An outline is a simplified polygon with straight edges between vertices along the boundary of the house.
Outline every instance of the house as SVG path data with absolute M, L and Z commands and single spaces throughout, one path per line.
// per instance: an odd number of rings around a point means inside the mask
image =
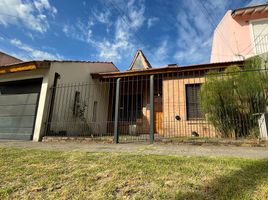
M 186 66 L 179 66 L 175 64 L 154 68 L 150 63 L 142 51 L 138 49 L 127 71 L 101 72 L 90 74 L 97 83 L 93 85 L 81 84 L 71 84 L 66 88 L 59 85 L 57 88 L 57 94 L 55 98 L 55 103 L 51 124 L 51 131 L 46 133 L 46 138 L 55 136 L 62 137 L 107 138 L 114 138 L 116 142 L 130 140 L 149 140 L 177 137 L 188 137 L 193 135 L 203 137 L 218 137 L 217 131 L 205 118 L 201 111 L 200 104 L 200 86 L 205 80 L 205 75 L 210 71 L 221 71 L 230 66 L 234 65 L 243 66 L 243 61 L 237 61 Z M 95 112 L 95 104 L 104 107 L 107 115 L 105 116 L 100 112 Z M 94 93 L 90 87 L 99 88 L 98 93 Z M 102 98 L 98 97 L 108 98 L 108 103 L 106 100 L 101 102 Z M 79 97 L 76 97 L 75 90 Z M 76 110 L 80 110 L 78 115 Z
M 0 52 L 0 66 L 1 66 L 14 63 L 21 62 L 23 61 L 19 59 L 7 54 L 3 52 Z
M 2 53 L 0 55 L 0 139 L 18 139 L 39 141 L 45 133 L 50 130 L 50 124 L 47 123 L 51 121 L 51 112 L 53 112 L 53 107 L 58 105 L 55 99 L 57 84 L 65 84 L 73 82 L 81 82 L 91 83 L 97 81 L 92 79 L 90 73 L 111 72 L 119 71 L 112 62 L 75 61 L 58 61 L 54 60 L 32 61 L 22 61 Z M 108 101 L 108 97 L 99 97 L 104 101 Z M 98 91 L 100 88 L 92 88 L 92 90 Z M 58 117 L 63 117 L 62 115 Z
M 227 11 L 226 13 L 214 31 L 212 48 L 211 55 L 211 63 L 218 62 L 224 62 L 238 60 L 242 60 L 253 56 L 262 54 L 268 52 L 268 4 L 246 7 Z

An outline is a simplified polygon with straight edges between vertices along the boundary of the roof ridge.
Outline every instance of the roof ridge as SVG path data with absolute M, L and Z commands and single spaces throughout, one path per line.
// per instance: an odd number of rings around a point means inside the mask
M 111 61 L 97 61 L 83 60 L 45 60 L 47 59 L 41 61 L 56 62 L 74 62 L 89 63 L 114 63 Z

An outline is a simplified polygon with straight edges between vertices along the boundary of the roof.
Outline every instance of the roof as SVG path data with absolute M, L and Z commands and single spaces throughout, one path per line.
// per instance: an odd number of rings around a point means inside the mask
M 5 65 L 0 65 L 0 67 L 5 67 L 9 66 L 25 64 L 32 63 L 50 63 L 54 62 L 61 63 L 67 63 L 65 62 L 69 63 L 71 62 L 78 63 L 98 63 L 111 64 L 113 65 L 118 69 L 114 64 L 113 62 L 96 61 L 86 61 L 70 60 L 36 60 L 24 61 L 18 60 L 18 62 L 3 64 Z
M 151 64 L 150 63 L 144 54 L 141 49 L 138 49 L 136 52 L 136 53 L 132 61 L 128 70 L 139 70 L 142 68 L 144 69 L 142 70 L 152 68 Z M 138 63 L 142 65 L 144 66 L 136 66 L 136 62 L 137 63 L 140 62 L 142 63 Z M 140 59 L 142 60 L 137 60 Z
M 83 61 L 79 60 L 43 60 L 43 62 L 49 62 L 64 63 L 91 63 L 95 64 L 93 63 L 108 64 L 112 64 L 117 70 L 118 72 L 119 70 L 115 64 L 113 62 L 109 61 L 85 61 L 81 60 Z
M 232 15 L 233 17 L 247 15 L 251 15 L 257 13 L 262 13 L 268 11 L 268 3 L 264 4 L 256 5 L 252 6 L 239 8 L 232 11 Z
M 98 78 L 102 79 L 109 78 L 115 78 L 133 76 L 145 75 L 162 74 L 177 72 L 183 72 L 198 71 L 223 68 L 233 65 L 241 65 L 245 62 L 243 61 L 233 61 L 229 62 L 225 62 L 213 63 L 202 64 L 183 66 L 179 66 L 174 64 L 165 66 L 165 67 L 156 68 L 152 68 L 145 70 L 138 70 L 132 71 L 128 70 L 123 72 L 117 72 L 101 73 L 97 73 L 91 74 L 93 78 Z
M 67 62 L 82 63 L 102 63 L 109 64 L 113 64 L 113 62 L 109 61 L 87 61 L 81 60 L 83 61 L 79 60 L 44 60 L 42 61 L 49 62 L 59 62 L 60 63 Z
M 9 64 L 14 63 L 21 62 L 23 61 L 13 56 L 7 54 L 3 52 L 0 52 L 0 66 Z
M 113 65 L 116 70 L 119 71 L 119 69 L 112 63 L 114 62 L 110 62 L 92 61 L 81 61 L 63 60 L 32 60 L 30 61 L 22 61 L 14 63 L 8 64 L 7 64 L 0 66 L 0 74 L 12 72 L 23 71 L 28 71 L 43 68 L 47 68 L 49 67 L 51 63 L 56 63 L 54 62 L 61 63 L 100 63 L 109 64 Z M 19 70 L 16 70 L 17 69 Z

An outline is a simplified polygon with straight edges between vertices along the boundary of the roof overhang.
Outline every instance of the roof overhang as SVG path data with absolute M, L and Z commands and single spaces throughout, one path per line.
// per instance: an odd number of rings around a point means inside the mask
M 3 74 L 11 73 L 15 73 L 25 71 L 31 71 L 36 70 L 42 68 L 49 68 L 50 64 L 50 62 L 46 61 L 26 61 L 28 62 L 23 62 L 15 63 L 3 66 L 0 66 L 0 75 Z
M 261 4 L 263 5 L 259 5 L 247 7 L 236 9 L 232 11 L 232 16 L 233 18 L 247 16 L 251 16 L 257 14 L 262 14 L 266 12 L 268 12 L 268 4 Z
M 214 63 L 204 64 L 194 65 L 184 66 L 180 66 L 174 65 L 165 67 L 157 68 L 151 68 L 146 70 L 134 71 L 115 72 L 105 73 L 93 73 L 91 74 L 92 78 L 96 79 L 100 79 L 117 78 L 135 76 L 146 75 L 163 74 L 179 72 L 203 71 L 204 71 L 216 69 L 219 69 L 228 67 L 232 65 L 237 65 L 242 66 L 244 62 L 245 61 L 233 61 L 231 62 Z

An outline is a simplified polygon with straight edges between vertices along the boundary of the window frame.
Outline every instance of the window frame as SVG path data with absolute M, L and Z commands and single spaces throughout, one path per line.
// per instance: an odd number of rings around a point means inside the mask
M 252 47 L 253 55 L 257 55 L 257 53 L 254 36 L 253 25 L 255 22 L 268 21 L 268 17 L 264 17 L 266 18 L 257 19 L 249 20 L 250 37 L 251 40 L 250 43 L 253 44 L 253 49 Z M 249 56 L 251 55 L 247 56 L 247 57 L 251 57 Z
M 98 111 L 97 113 L 98 109 L 98 101 L 94 101 L 93 103 L 92 118 L 92 122 L 97 122 L 97 115 Z
M 186 120 L 188 121 L 192 121 L 203 120 L 204 118 L 204 116 L 201 110 L 201 101 L 199 100 L 200 101 L 199 104 L 199 112 L 197 117 L 189 117 L 189 104 L 190 104 L 188 99 L 187 88 L 188 87 L 195 85 L 197 85 L 199 88 L 200 91 L 201 88 L 202 83 L 187 83 L 189 84 L 185 84 L 185 110 Z M 198 105 L 198 101 L 197 99 L 197 103 Z M 199 91 L 199 95 L 200 95 L 200 93 Z M 201 97 L 198 98 L 201 99 Z

